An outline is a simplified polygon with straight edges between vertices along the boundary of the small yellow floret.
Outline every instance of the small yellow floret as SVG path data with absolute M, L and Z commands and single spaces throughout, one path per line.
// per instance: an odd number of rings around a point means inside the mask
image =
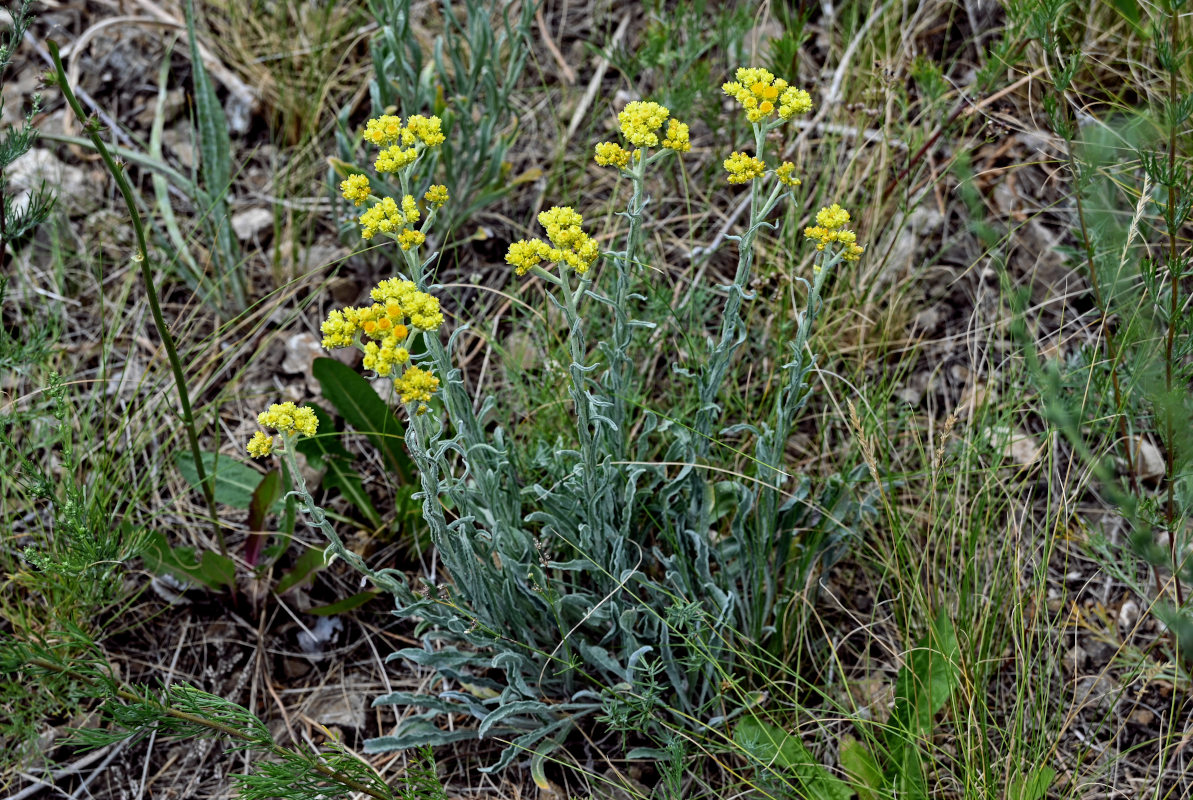
M 371 192 L 369 181 L 367 176 L 363 174 L 352 174 L 340 184 L 341 194 L 345 199 L 353 201 L 356 206 L 361 206 L 369 199 Z
M 256 431 L 253 435 L 247 445 L 247 450 L 250 456 L 256 458 L 268 455 L 273 452 L 273 437 L 267 435 L 260 431 Z
M 760 159 L 752 157 L 743 152 L 735 152 L 723 161 L 723 167 L 729 173 L 728 182 L 732 184 L 741 184 L 746 183 L 759 177 L 765 173 L 765 163 Z

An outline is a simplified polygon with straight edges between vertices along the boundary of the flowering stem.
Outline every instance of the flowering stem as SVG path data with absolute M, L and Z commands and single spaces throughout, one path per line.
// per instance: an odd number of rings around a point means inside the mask
M 764 201 L 757 180 L 751 183 L 750 216 L 746 231 L 739 238 L 739 258 L 734 280 L 729 289 L 723 313 L 720 338 L 709 359 L 699 390 L 700 407 L 697 413 L 695 428 L 697 439 L 695 445 L 699 456 L 706 456 L 710 449 L 713 423 L 719 412 L 717 397 L 730 361 L 737 348 L 745 340 L 740 312 L 751 276 L 754 254 L 753 246 L 758 230 L 786 187 L 778 181 Z M 761 154 L 768 128 L 760 124 L 754 124 L 756 154 Z
M 97 123 L 87 117 L 69 85 L 60 57 L 57 42 L 47 39 L 47 45 L 56 70 L 56 81 L 72 111 L 81 124 L 119 188 L 129 211 L 137 242 L 137 250 L 133 260 L 138 264 L 146 290 L 153 320 L 166 352 L 174 377 L 181 410 L 181 416 L 199 481 L 211 519 L 212 529 L 222 555 L 227 556 L 227 549 L 214 497 L 213 475 L 208 476 L 201 454 L 184 371 L 174 342 L 162 313 L 149 264 L 145 231 L 131 188 L 121 166 L 113 158 L 99 135 Z
M 379 572 L 372 570 L 361 556 L 347 548 L 328 519 L 323 509 L 316 504 L 308 489 L 304 478 L 293 451 L 294 436 L 282 435 L 283 447 L 274 450 L 283 460 L 295 487 L 291 493 L 297 498 L 309 515 L 309 525 L 320 530 L 329 543 L 325 551 L 325 561 L 329 561 L 327 554 L 341 558 L 353 568 L 373 581 L 380 589 L 400 597 L 405 596 L 407 587 L 390 576 L 386 570 Z
M 624 251 L 614 258 L 616 273 L 612 296 L 613 328 L 610 346 L 606 349 L 609 365 L 604 382 L 612 403 L 609 416 L 617 427 L 608 437 L 614 459 L 623 459 L 626 443 L 626 406 L 627 380 L 631 363 L 628 352 L 631 341 L 632 327 L 627 309 L 634 266 L 640 262 L 640 242 L 644 208 L 647 201 L 644 190 L 647 159 L 638 158 L 630 171 L 633 193 L 624 214 L 630 223 L 626 234 Z

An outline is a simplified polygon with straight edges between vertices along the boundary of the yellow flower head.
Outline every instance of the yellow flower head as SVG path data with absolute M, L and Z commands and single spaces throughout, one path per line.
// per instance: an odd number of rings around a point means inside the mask
M 443 321 L 438 298 L 424 292 L 419 291 L 413 282 L 396 278 L 384 280 L 371 291 L 371 298 L 378 302 L 375 308 L 382 309 L 389 319 L 393 329 L 400 327 L 404 318 L 408 318 L 413 326 L 426 331 L 433 331 L 439 328 Z
M 614 142 L 604 142 L 596 145 L 595 150 L 595 160 L 598 165 L 605 166 L 615 166 L 624 170 L 628 165 L 631 157 L 630 152 Z
M 383 115 L 375 119 L 368 120 L 363 136 L 365 140 L 377 146 L 381 147 L 401 141 L 403 130 L 400 117 L 389 115 Z
M 400 145 L 395 144 L 381 151 L 374 164 L 375 170 L 379 173 L 394 173 L 413 163 L 418 158 L 418 151 L 415 147 L 404 148 Z
M 835 203 L 830 206 L 823 208 L 817 213 L 816 218 L 817 224 L 825 228 L 832 229 L 840 228 L 850 221 L 850 213 Z
M 544 247 L 548 252 L 552 249 L 540 240 L 520 240 L 513 242 L 509 247 L 505 259 L 508 264 L 515 267 L 515 271 L 518 276 L 523 276 L 545 259 Z
M 438 116 L 425 117 L 421 115 L 414 115 L 408 118 L 406 125 L 402 125 L 400 117 L 389 115 L 383 115 L 367 122 L 362 138 L 379 147 L 401 144 L 410 149 L 418 141 L 428 148 L 441 144 L 445 138 L 441 131 L 441 120 Z
M 361 206 L 369 199 L 371 192 L 369 181 L 366 175 L 360 173 L 351 175 L 340 184 L 341 193 L 345 199 L 353 201 L 356 206 Z
M 445 186 L 436 184 L 429 187 L 423 197 L 429 205 L 434 208 L 441 208 L 448 202 L 449 198 L 448 190 Z
M 658 131 L 670 113 L 668 109 L 654 102 L 642 101 L 635 101 L 628 104 L 618 115 L 621 131 L 627 141 L 637 147 L 657 147 L 659 143 Z
M 724 169 L 729 173 L 728 182 L 732 184 L 743 184 L 755 179 L 764 174 L 766 167 L 764 162 L 760 159 L 752 157 L 743 152 L 733 152 L 723 163 Z
M 258 423 L 266 427 L 270 427 L 285 435 L 301 433 L 307 436 L 314 436 L 316 432 L 318 421 L 312 408 L 306 406 L 297 407 L 291 402 L 271 405 L 268 411 L 259 414 Z
M 761 68 L 739 68 L 735 74 L 736 80 L 722 84 L 723 91 L 738 102 L 745 109 L 748 120 L 752 123 L 760 123 L 776 112 L 781 119 L 786 120 L 796 113 L 805 113 L 812 108 L 811 98 L 806 91 L 792 87 L 784 80 Z
M 662 143 L 664 148 L 675 150 L 677 152 L 689 152 L 691 148 L 689 137 L 689 126 L 674 119 L 670 119 L 666 135 Z
M 783 162 L 780 166 L 775 169 L 776 176 L 782 184 L 793 187 L 801 185 L 802 182 L 797 178 L 793 177 L 795 166 L 792 162 Z
M 425 234 L 417 230 L 407 228 L 401 231 L 397 237 L 397 241 L 402 250 L 409 250 L 422 244 L 425 240 Z
M 437 116 L 426 117 L 419 115 L 413 115 L 407 119 L 406 131 L 427 147 L 434 147 L 445 141 L 445 137 L 441 130 L 441 119 Z
M 432 395 L 439 387 L 439 379 L 430 372 L 417 366 L 409 366 L 402 375 L 394 381 L 395 388 L 398 392 L 403 403 L 409 403 L 413 402 L 424 403 L 429 401 Z
M 267 435 L 260 431 L 256 431 L 253 435 L 247 445 L 247 450 L 250 456 L 256 458 L 268 455 L 273 452 L 273 437 Z
M 857 238 L 855 232 L 842 228 L 850 219 L 849 213 L 835 203 L 831 206 L 823 208 L 816 215 L 817 226 L 805 228 L 804 233 L 805 237 L 817 241 L 817 251 L 824 251 L 829 244 L 842 245 L 841 256 L 844 261 L 858 261 L 865 248 L 857 244 Z
M 392 197 L 386 197 L 364 212 L 359 218 L 362 229 L 362 238 L 367 240 L 373 238 L 378 232 L 392 234 L 419 220 L 421 214 L 414 199 L 410 194 L 403 197 L 401 209 Z
M 570 207 L 554 207 L 539 214 L 538 219 L 546 230 L 550 244 L 538 239 L 517 241 L 511 244 L 506 256 L 506 262 L 515 267 L 516 272 L 520 277 L 543 261 L 564 264 L 580 274 L 585 274 L 600 254 L 598 244 L 581 229 L 582 216 Z
M 320 327 L 323 334 L 322 346 L 327 350 L 351 346 L 359 329 L 357 324 L 356 309 L 350 308 L 342 310 L 332 310 Z

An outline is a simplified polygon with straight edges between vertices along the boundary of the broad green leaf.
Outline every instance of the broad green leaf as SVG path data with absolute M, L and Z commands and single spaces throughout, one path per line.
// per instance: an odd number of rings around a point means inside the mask
M 281 474 L 275 469 L 269 471 L 261 480 L 251 496 L 249 511 L 248 526 L 251 531 L 259 531 L 264 529 L 264 519 L 269 510 L 275 506 L 281 498 L 282 494 Z
M 261 551 L 270 536 L 264 530 L 264 519 L 270 508 L 276 504 L 282 494 L 280 473 L 275 469 L 266 474 L 253 493 L 250 503 L 248 525 L 250 532 L 244 547 L 244 559 L 251 566 L 255 567 L 260 559 Z
M 279 581 L 275 589 L 276 594 L 282 594 L 300 583 L 316 571 L 326 566 L 323 549 L 311 548 L 305 551 L 296 561 L 293 567 Z
M 320 616 L 331 616 L 344 613 L 365 604 L 381 594 L 377 591 L 365 591 L 328 605 L 309 609 L 304 613 Z
M 364 488 L 360 476 L 352 466 L 355 456 L 343 446 L 339 433 L 329 415 L 318 405 L 310 404 L 318 420 L 318 434 L 313 437 L 305 437 L 298 440 L 296 449 L 305 456 L 313 468 L 326 470 L 323 479 L 323 487 L 330 489 L 335 489 L 357 509 L 362 513 L 374 529 L 381 527 L 381 518 Z
M 193 547 L 170 547 L 164 534 L 155 530 L 146 535 L 144 548 L 141 555 L 147 569 L 157 574 L 168 573 L 182 580 L 200 584 L 212 590 L 231 589 L 234 585 L 235 565 L 233 561 L 215 552 L 205 551 L 197 559 Z
M 896 794 L 902 800 L 927 800 L 928 792 L 921 752 L 918 747 L 908 746 L 902 749 L 902 759 L 898 766 L 898 770 L 894 783 Z
M 1056 774 L 1055 770 L 1047 766 L 1039 766 L 1027 776 L 1018 775 L 1008 782 L 1006 796 L 1008 800 L 1043 800 Z
M 232 457 L 203 451 L 201 455 L 207 476 L 214 482 L 214 495 L 217 502 L 239 509 L 250 510 L 254 493 L 263 480 L 262 474 L 246 464 Z M 194 462 L 190 452 L 179 452 L 175 459 L 176 466 L 187 482 L 198 491 L 202 489 Z M 270 511 L 277 511 L 281 505 L 276 502 L 270 506 Z
M 881 767 L 863 743 L 851 737 L 844 737 L 839 746 L 839 760 L 841 766 L 851 778 L 859 800 L 879 800 L 879 793 L 885 783 L 885 778 Z
M 734 730 L 734 742 L 746 752 L 768 767 L 778 767 L 789 771 L 807 800 L 849 800 L 854 794 L 848 785 L 835 776 L 819 763 L 798 738 L 779 727 L 753 716 L 747 716 L 740 720 Z
M 1116 11 L 1129 23 L 1136 33 L 1140 34 L 1147 38 L 1148 32 L 1141 24 L 1140 8 L 1137 0 L 1112 0 L 1112 4 Z
M 412 480 L 413 466 L 404 448 L 404 429 L 392 410 L 365 379 L 350 367 L 330 358 L 318 358 L 313 361 L 312 373 L 320 383 L 324 396 L 356 431 L 365 434 L 382 453 L 388 465 L 394 469 L 403 484 L 410 484 Z
M 911 741 L 926 740 L 932 733 L 934 716 L 945 706 L 959 682 L 959 648 L 954 627 L 943 608 L 933 622 L 927 635 L 916 646 L 898 676 L 888 735 L 898 737 L 900 744 Z M 889 745 L 897 744 L 888 740 Z

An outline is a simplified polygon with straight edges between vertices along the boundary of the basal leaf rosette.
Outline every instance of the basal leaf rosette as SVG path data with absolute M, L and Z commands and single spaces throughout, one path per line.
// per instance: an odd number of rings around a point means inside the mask
M 439 379 L 431 372 L 413 364 L 409 347 L 417 331 L 434 332 L 441 326 L 444 320 L 438 298 L 418 290 L 414 282 L 398 278 L 383 280 L 369 293 L 373 303 L 367 306 L 342 308 L 331 311 L 321 327 L 323 345 L 327 350 L 356 346 L 364 355 L 362 365 L 382 377 L 391 377 L 403 403 L 417 404 L 417 413 L 425 412 L 427 403 L 439 387 Z

